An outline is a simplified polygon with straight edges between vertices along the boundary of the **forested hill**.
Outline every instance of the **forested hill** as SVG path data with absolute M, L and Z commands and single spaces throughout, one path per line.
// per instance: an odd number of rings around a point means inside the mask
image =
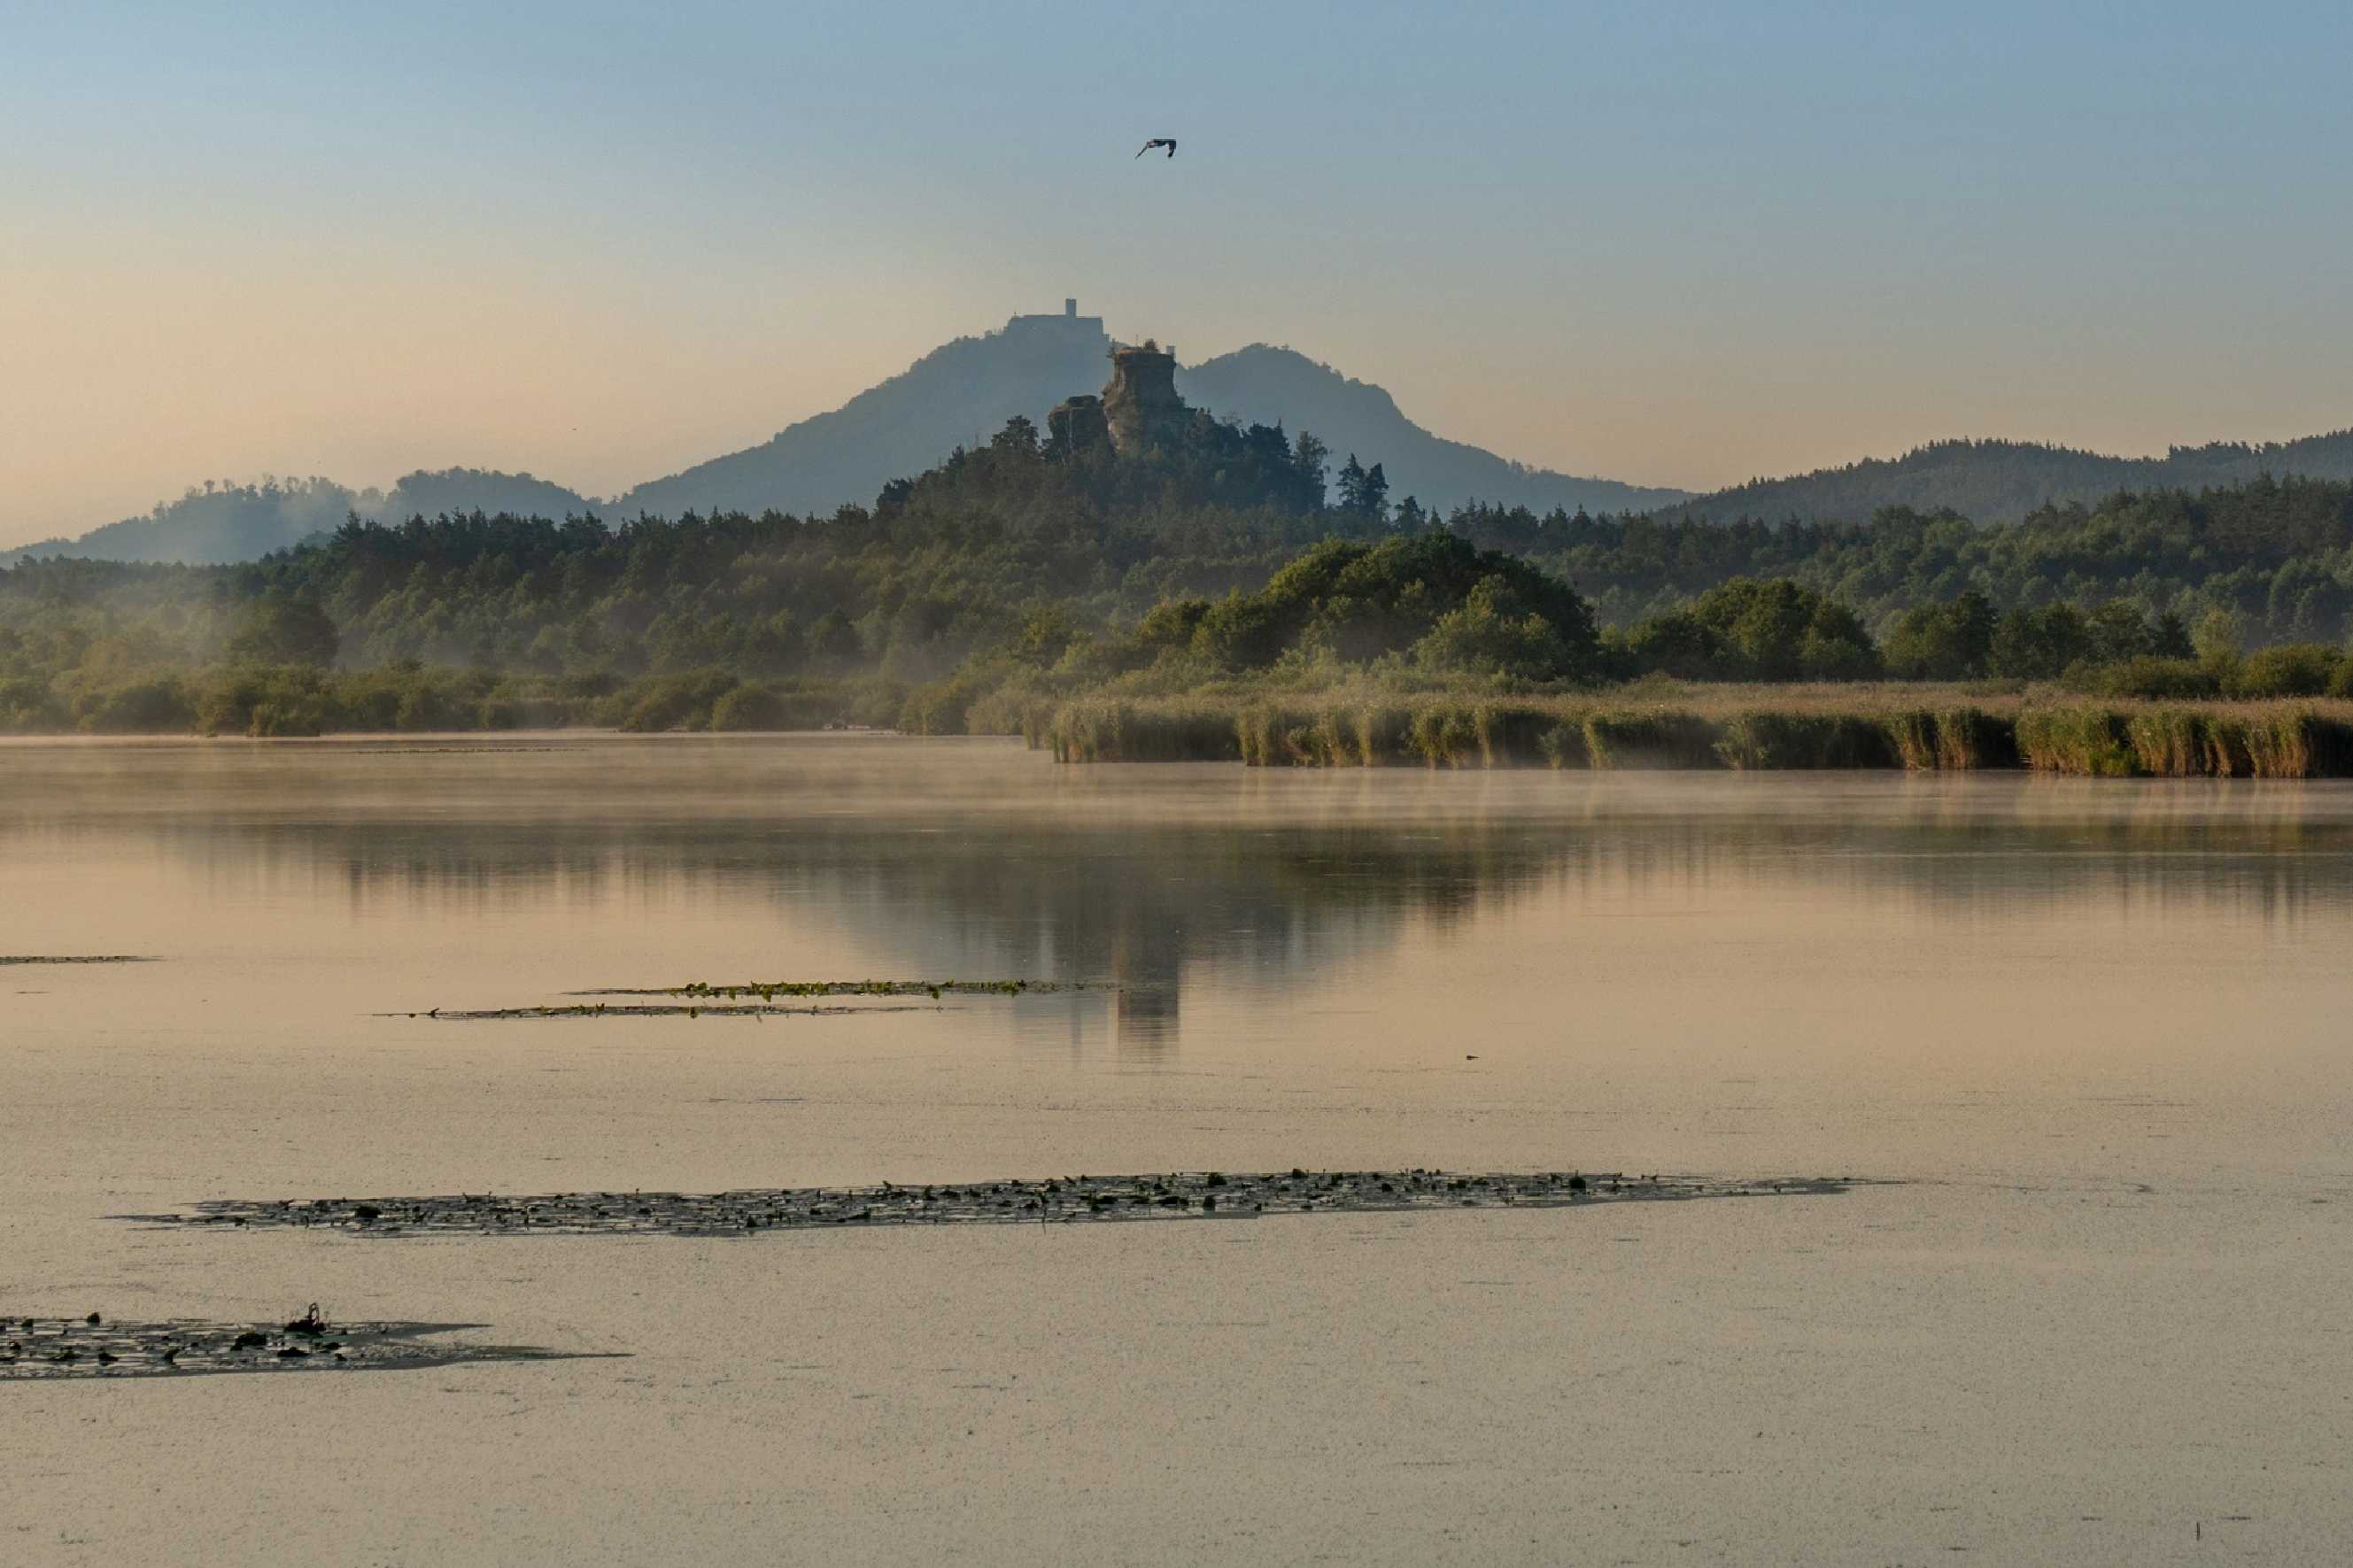
M 1437 436 L 1405 416 L 1388 389 L 1345 375 L 1291 349 L 1259 343 L 1178 370 L 1177 385 L 1188 401 L 1213 413 L 1314 433 L 1341 458 L 1354 452 L 1384 464 L 1392 495 L 1443 508 L 1472 501 L 1546 510 L 1640 511 L 1687 500 L 1689 491 L 1568 475 L 1520 464 L 1477 447 Z
M 385 497 L 377 490 L 356 491 L 327 479 L 318 477 L 191 488 L 179 500 L 159 504 L 148 514 L 101 526 L 78 538 L 47 540 L 0 553 L 0 568 L 42 558 L 72 557 L 133 563 L 221 563 L 255 559 L 322 531 L 331 531 L 353 514 L 371 515 Z
M 559 518 L 586 512 L 591 504 L 575 490 L 533 476 L 466 468 L 411 472 L 388 492 L 373 488 L 360 490 L 318 477 L 191 488 L 179 500 L 160 504 L 148 514 L 100 527 L 77 539 L 49 540 L 0 553 L 0 566 L 44 557 L 72 557 L 133 563 L 224 564 L 253 560 L 333 531 L 353 516 L 366 521 L 402 521 L 412 517 L 477 511 Z
M 1439 514 L 1387 500 L 1380 465 L 1342 467 L 1333 496 L 1320 441 L 1199 416 L 1175 438 L 1132 456 L 1066 432 L 1045 441 L 1023 417 L 925 473 L 823 517 L 726 514 L 622 522 L 467 514 L 386 526 L 358 521 L 254 563 L 209 567 L 35 559 L 0 572 L 0 731 L 199 730 L 257 734 L 565 721 L 742 727 L 855 715 L 939 732 L 1008 721 L 1004 702 L 1133 679 L 1162 695 L 1259 673 L 1286 679 L 1348 666 L 1416 679 L 1595 679 L 1656 670 L 1698 679 L 2056 677 L 2082 665 L 2158 658 L 2170 695 L 2353 692 L 2353 666 L 2338 654 L 2353 626 L 2353 482 L 2286 479 L 2192 491 L 2126 492 L 1993 525 L 1891 507 L 1865 523 L 1720 523 L 1471 506 Z M 2288 644 L 2295 682 L 2246 685 L 2232 672 L 2248 644 Z M 796 707 L 812 682 L 853 682 L 859 706 Z
M 1978 523 L 2012 522 L 2047 505 L 2096 502 L 2118 490 L 2196 489 L 2243 483 L 2267 476 L 2353 479 L 2353 429 L 2277 443 L 2216 442 L 2195 447 L 2174 447 L 2163 458 L 2126 458 L 2043 444 L 2001 440 L 1947 440 L 1923 446 L 1895 459 L 1870 459 L 1783 479 L 1757 480 L 1656 510 L 1660 520 L 1860 521 L 1888 506 L 1957 512 Z
M 978 447 L 1015 415 L 1042 423 L 1047 409 L 1072 394 L 1100 392 L 1107 377 L 1110 340 L 1092 318 L 1016 317 L 1004 331 L 950 343 L 835 411 L 797 423 L 762 446 L 718 458 L 627 492 L 611 508 L 619 516 L 670 516 L 717 510 L 828 512 L 842 503 L 866 503 L 890 479 L 923 470 L 958 446 Z M 1341 458 L 1353 452 L 1387 464 L 1392 493 L 1443 507 L 1475 500 L 1537 509 L 1638 510 L 1683 500 L 1689 492 L 1573 477 L 1518 464 L 1479 447 L 1439 437 L 1407 418 L 1386 389 L 1342 374 L 1290 349 L 1256 344 L 1178 371 L 1177 387 L 1194 405 L 1242 421 L 1314 433 Z

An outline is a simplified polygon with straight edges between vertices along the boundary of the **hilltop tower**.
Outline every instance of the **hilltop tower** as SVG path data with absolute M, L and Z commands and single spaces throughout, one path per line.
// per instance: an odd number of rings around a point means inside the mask
M 1189 424 L 1192 411 L 1177 393 L 1173 383 L 1176 362 L 1173 348 L 1164 350 L 1149 339 L 1141 346 L 1116 345 L 1112 352 L 1113 375 L 1102 397 L 1103 410 L 1114 448 L 1124 456 L 1133 456 L 1155 447 L 1177 446 Z
M 1103 335 L 1103 319 L 1099 316 L 1082 316 L 1079 314 L 1077 299 L 1066 296 L 1060 313 L 1018 314 L 1008 319 L 1005 331 L 1032 338 L 1060 339 Z

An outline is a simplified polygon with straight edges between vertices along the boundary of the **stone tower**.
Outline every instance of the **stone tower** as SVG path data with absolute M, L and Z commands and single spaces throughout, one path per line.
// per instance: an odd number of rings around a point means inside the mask
M 1113 376 L 1103 395 L 1103 409 L 1114 448 L 1124 456 L 1133 456 L 1157 447 L 1177 446 L 1190 423 L 1191 412 L 1174 387 L 1175 353 L 1148 340 L 1141 346 L 1116 346 L 1112 350 Z

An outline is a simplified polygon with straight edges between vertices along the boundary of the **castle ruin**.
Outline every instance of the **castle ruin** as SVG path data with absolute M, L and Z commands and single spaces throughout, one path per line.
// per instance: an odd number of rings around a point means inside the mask
M 1100 402 L 1113 448 L 1123 456 L 1137 455 L 1157 447 L 1178 446 L 1190 424 L 1192 412 L 1173 385 L 1176 362 L 1173 347 L 1164 350 L 1149 339 L 1141 346 L 1120 345 L 1112 349 L 1113 374 Z
M 1134 457 L 1156 448 L 1172 448 L 1182 444 L 1196 412 L 1182 398 L 1173 384 L 1176 362 L 1174 351 L 1148 340 L 1142 345 L 1115 344 L 1112 350 L 1113 374 L 1102 395 L 1074 394 L 1055 405 L 1046 416 L 1050 447 L 1066 456 L 1106 448 L 1122 457 Z

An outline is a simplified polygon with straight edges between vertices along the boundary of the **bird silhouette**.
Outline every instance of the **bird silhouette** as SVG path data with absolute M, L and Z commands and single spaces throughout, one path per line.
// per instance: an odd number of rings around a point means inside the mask
M 1166 157 L 1173 158 L 1176 150 L 1177 143 L 1175 138 L 1155 137 L 1146 142 L 1135 155 L 1136 159 L 1155 149 L 1165 149 Z

